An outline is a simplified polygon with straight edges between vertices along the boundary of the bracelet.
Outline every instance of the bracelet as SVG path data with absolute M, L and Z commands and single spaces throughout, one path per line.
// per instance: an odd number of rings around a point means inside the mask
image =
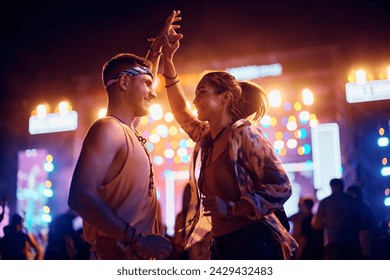
M 179 79 L 174 82 L 170 84 L 165 86 L 165 88 L 168 88 L 178 83 L 180 80 Z
M 178 74 L 177 76 L 177 72 L 174 77 L 170 77 L 166 75 L 163 73 L 163 76 L 167 79 L 172 79 L 172 80 L 177 78 Z
M 227 213 L 226 218 L 227 218 L 230 223 L 234 214 L 234 209 L 235 205 L 233 201 L 228 201 L 227 203 L 226 201 Z

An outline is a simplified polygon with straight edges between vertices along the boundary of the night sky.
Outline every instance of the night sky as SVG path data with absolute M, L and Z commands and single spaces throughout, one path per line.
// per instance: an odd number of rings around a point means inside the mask
M 310 0 L 302 1 L 259 0 L 221 1 L 167 1 L 124 1 L 117 1 L 30 1 L 30 3 L 10 2 L 11 8 L 2 8 L 1 41 L 1 96 L 3 101 L 12 98 L 30 99 L 34 97 L 44 98 L 45 90 L 33 93 L 28 89 L 45 88 L 41 84 L 68 83 L 72 77 L 79 75 L 99 75 L 103 63 L 118 52 L 133 52 L 144 56 L 149 45 L 147 38 L 155 36 L 172 9 L 178 9 L 182 11 L 181 31 L 185 36 L 178 54 L 178 63 L 189 63 L 200 60 L 216 60 L 234 56 L 275 51 L 283 51 L 296 48 L 332 45 L 339 47 L 345 61 L 348 65 L 363 63 L 377 63 L 390 58 L 390 0 L 341 1 Z

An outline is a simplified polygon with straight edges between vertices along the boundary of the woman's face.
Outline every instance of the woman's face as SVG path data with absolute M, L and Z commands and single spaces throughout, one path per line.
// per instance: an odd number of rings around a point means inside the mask
M 223 106 L 221 99 L 221 95 L 215 93 L 215 89 L 203 79 L 199 83 L 196 89 L 195 94 L 195 98 L 193 102 L 197 110 L 199 120 L 204 121 L 208 121 L 212 120 L 222 112 Z

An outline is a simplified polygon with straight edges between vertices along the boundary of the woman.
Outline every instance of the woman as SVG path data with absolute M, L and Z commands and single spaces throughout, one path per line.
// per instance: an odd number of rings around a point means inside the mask
M 251 115 L 254 122 L 258 121 L 266 112 L 268 105 L 266 93 L 261 87 L 249 81 L 239 82 L 230 74 L 224 71 L 212 71 L 203 76 L 196 88 L 194 103 L 198 112 L 198 116 L 194 115 L 186 105 L 186 98 L 173 62 L 173 57 L 179 46 L 179 41 L 183 36 L 172 29 L 166 36 L 163 49 L 164 74 L 169 102 L 174 116 L 183 129 L 196 144 L 192 159 L 190 179 L 191 185 L 191 198 L 186 221 L 186 248 L 201 240 L 211 230 L 210 259 L 284 259 L 286 250 L 290 255 L 297 244 L 273 213 L 282 208 L 284 203 L 291 196 L 291 185 L 280 160 L 260 128 L 250 122 L 245 118 Z M 199 171 L 199 176 L 194 175 Z

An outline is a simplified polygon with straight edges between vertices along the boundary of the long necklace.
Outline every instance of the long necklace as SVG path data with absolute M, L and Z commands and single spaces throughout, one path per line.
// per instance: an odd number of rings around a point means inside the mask
M 221 136 L 226 129 L 228 127 L 234 123 L 232 122 L 231 122 L 221 129 L 218 133 L 215 138 L 210 140 L 210 142 L 208 146 L 202 154 L 201 157 L 201 164 L 198 187 L 201 193 L 203 193 L 203 191 L 204 175 L 206 166 L 210 164 L 211 160 L 212 154 L 213 149 L 216 142 Z
M 147 140 L 134 128 L 130 126 L 129 126 L 130 128 L 135 134 L 138 140 L 141 144 L 147 156 L 149 163 L 150 172 L 149 181 L 149 188 L 148 186 L 149 192 L 149 196 L 151 196 L 153 192 L 154 186 L 154 178 L 153 167 L 150 155 L 146 145 Z
M 146 145 L 147 140 L 133 127 L 128 125 L 118 118 L 119 117 L 113 116 L 115 118 L 122 123 L 127 125 L 133 132 L 135 135 L 137 139 L 141 144 L 147 156 L 149 163 L 150 172 L 149 181 L 148 192 L 149 196 L 152 196 L 154 187 L 154 176 L 153 167 L 150 155 Z

